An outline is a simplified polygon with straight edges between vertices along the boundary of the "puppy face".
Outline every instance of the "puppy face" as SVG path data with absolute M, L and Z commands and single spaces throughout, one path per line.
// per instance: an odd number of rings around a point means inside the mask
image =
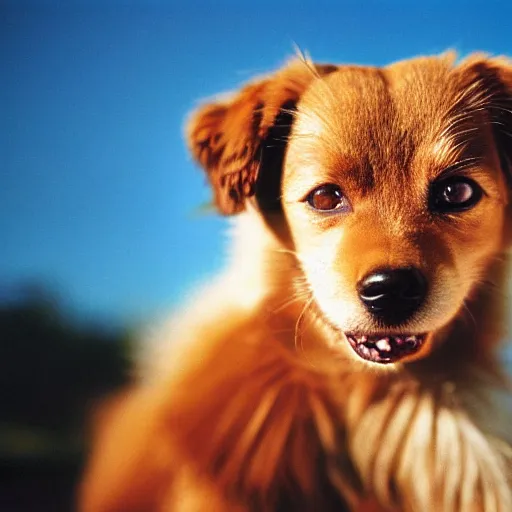
M 505 181 L 488 117 L 482 109 L 484 90 L 469 91 L 460 70 L 452 70 L 445 60 L 436 59 L 400 64 L 383 70 L 343 68 L 312 84 L 299 103 L 286 158 L 282 191 L 284 208 L 303 269 L 320 310 L 334 328 L 345 334 L 359 355 L 376 362 L 388 362 L 417 353 L 430 336 L 451 320 L 461 308 L 475 284 L 481 279 L 490 259 L 501 247 L 507 196 Z
M 211 148 L 205 165 L 218 192 L 227 191 L 221 180 L 231 180 L 228 195 L 236 204 L 269 173 L 280 178 L 280 202 L 307 285 L 318 313 L 339 339 L 348 341 L 357 356 L 375 363 L 389 363 L 421 357 L 428 352 L 437 332 L 458 315 L 492 261 L 503 250 L 507 216 L 508 190 L 506 176 L 511 155 L 511 71 L 507 64 L 475 58 L 456 67 L 451 56 L 411 60 L 384 68 L 331 67 L 303 68 L 299 80 L 296 69 L 285 78 L 297 86 L 290 96 L 290 84 L 278 77 L 270 81 L 275 90 L 265 96 L 260 88 L 257 100 L 246 98 L 241 102 L 251 113 L 252 135 L 227 138 L 222 147 L 238 141 L 249 164 L 230 157 L 241 170 L 225 174 L 226 164 L 211 165 L 215 154 Z M 229 121 L 232 104 L 225 107 L 223 122 Z M 227 130 L 216 128 L 214 137 L 219 141 Z M 293 107 L 294 113 L 286 120 L 280 119 Z

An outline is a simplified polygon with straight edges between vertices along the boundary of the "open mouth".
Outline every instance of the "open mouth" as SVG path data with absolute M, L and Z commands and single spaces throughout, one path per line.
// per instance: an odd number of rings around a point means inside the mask
M 365 335 L 359 334 L 345 333 L 350 345 L 353 349 L 361 358 L 372 362 L 384 364 L 396 362 L 419 351 L 426 339 L 426 334 L 419 334 L 415 335 L 407 334 L 391 335 L 381 334 Z

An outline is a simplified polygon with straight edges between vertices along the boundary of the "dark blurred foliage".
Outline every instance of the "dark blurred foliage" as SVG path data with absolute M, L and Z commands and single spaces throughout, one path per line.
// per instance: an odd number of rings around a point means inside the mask
M 127 333 L 97 326 L 92 327 L 69 319 L 49 293 L 37 287 L 24 288 L 1 298 L 0 305 L 0 511 L 49 511 L 56 512 L 73 510 L 74 494 L 86 451 L 89 416 L 102 397 L 123 385 L 128 379 L 128 350 L 130 338 Z

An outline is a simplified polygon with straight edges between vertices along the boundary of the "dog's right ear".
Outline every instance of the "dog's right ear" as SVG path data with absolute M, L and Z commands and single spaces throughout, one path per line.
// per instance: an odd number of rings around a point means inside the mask
M 206 172 L 214 193 L 215 204 L 222 214 L 232 214 L 244 210 L 246 198 L 255 194 L 258 180 L 262 181 L 264 168 L 272 166 L 272 174 L 279 174 L 296 103 L 312 81 L 337 69 L 337 66 L 317 65 L 297 59 L 271 76 L 249 84 L 228 100 L 205 105 L 194 112 L 187 126 L 187 136 L 189 147 L 195 159 L 199 162 Z M 278 182 L 279 176 L 265 177 L 265 181 Z

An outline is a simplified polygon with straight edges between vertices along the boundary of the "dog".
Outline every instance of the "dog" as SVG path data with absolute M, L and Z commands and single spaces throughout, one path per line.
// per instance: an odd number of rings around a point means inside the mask
M 413 58 L 383 68 L 317 64 L 305 57 L 295 59 L 273 74 L 254 80 L 235 94 L 201 106 L 188 121 L 187 139 L 193 156 L 205 171 L 219 212 L 233 217 L 230 261 L 220 277 L 206 286 L 139 357 L 140 382 L 115 401 L 100 424 L 80 492 L 81 511 L 115 511 L 303 511 L 508 512 L 512 510 L 512 418 L 506 401 L 511 389 L 499 355 L 506 335 L 508 252 L 512 235 L 512 61 L 476 54 L 459 61 L 453 52 L 438 56 Z

